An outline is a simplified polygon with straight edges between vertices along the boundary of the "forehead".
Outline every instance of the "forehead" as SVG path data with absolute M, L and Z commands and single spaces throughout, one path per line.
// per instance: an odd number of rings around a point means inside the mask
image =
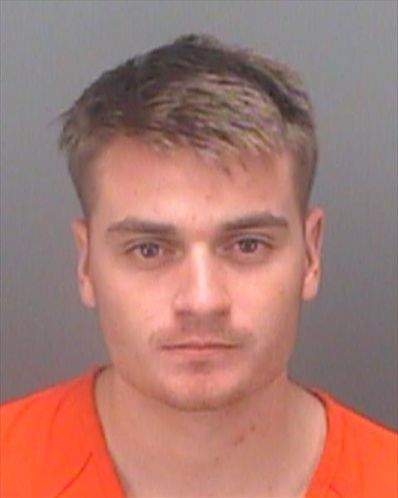
M 237 217 L 246 213 L 268 209 L 279 215 L 289 216 L 297 210 L 292 179 L 292 167 L 290 155 L 286 154 L 270 159 L 263 157 L 246 155 L 238 159 L 230 155 L 224 155 L 217 161 L 213 159 L 206 160 L 189 148 L 177 148 L 167 153 L 156 152 L 142 142 L 125 137 L 118 137 L 104 151 L 97 161 L 95 168 L 96 200 L 93 215 L 112 222 L 127 216 L 143 216 L 198 228 L 202 225 L 206 226 L 218 220 Z

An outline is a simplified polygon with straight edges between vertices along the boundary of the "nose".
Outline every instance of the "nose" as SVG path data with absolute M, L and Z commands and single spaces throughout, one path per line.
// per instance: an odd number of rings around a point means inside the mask
M 184 261 L 177 293 L 174 302 L 174 309 L 177 314 L 200 315 L 215 315 L 226 314 L 230 309 L 231 302 L 225 286 L 226 281 L 224 269 L 220 263 L 210 252 L 207 247 L 198 245 L 189 254 Z

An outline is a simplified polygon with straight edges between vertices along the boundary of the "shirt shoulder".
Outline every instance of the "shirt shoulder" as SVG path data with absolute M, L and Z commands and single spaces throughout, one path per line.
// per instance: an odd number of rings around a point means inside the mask
M 76 382 L 76 378 L 72 380 L 61 382 L 45 389 L 39 390 L 28 395 L 7 401 L 0 406 L 1 424 L 1 440 L 4 443 L 21 431 L 26 431 L 30 432 L 30 427 L 34 426 L 37 431 L 37 425 L 42 426 L 45 421 L 48 417 L 51 411 L 54 411 L 69 389 Z
M 50 473 L 57 473 L 57 467 L 62 467 L 70 463 L 79 466 L 84 453 L 79 445 L 79 427 L 76 417 L 86 402 L 84 398 L 89 391 L 90 380 L 93 372 L 88 372 L 75 378 L 58 383 L 52 386 L 23 397 L 6 402 L 0 408 L 0 472 L 3 477 L 1 480 L 0 495 L 27 498 L 39 496 L 38 490 L 45 488 L 45 480 Z M 63 449 L 63 456 L 60 462 L 57 454 L 57 462 L 53 461 L 50 454 L 50 448 L 54 447 L 54 442 L 56 447 Z
M 334 403 L 334 413 L 339 414 L 341 422 L 341 435 L 339 457 L 332 486 L 339 496 L 346 498 L 373 498 L 379 496 L 385 498 L 398 498 L 398 432 L 386 426 L 351 407 L 332 398 L 330 403 Z
M 344 443 L 344 452 L 343 456 L 345 460 L 350 461 L 356 460 L 362 477 L 364 493 L 364 498 L 378 496 L 382 496 L 386 498 L 398 498 L 398 433 L 392 429 L 385 426 L 367 417 L 347 408 L 343 408 L 343 414 L 346 425 Z

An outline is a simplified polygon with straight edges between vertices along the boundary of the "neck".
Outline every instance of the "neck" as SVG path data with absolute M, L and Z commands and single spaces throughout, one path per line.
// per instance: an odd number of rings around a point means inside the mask
M 243 399 L 221 409 L 209 411 L 185 412 L 145 396 L 123 380 L 112 366 L 99 375 L 96 391 L 98 409 L 111 455 L 127 488 L 137 486 L 145 487 L 145 477 L 158 476 L 156 480 L 161 489 L 168 489 L 170 482 L 178 483 L 182 496 L 195 496 L 194 489 L 200 490 L 197 496 L 206 496 L 203 486 L 213 486 L 206 489 L 209 495 L 216 489 L 223 490 L 219 496 L 247 496 L 247 479 L 251 479 L 253 494 L 258 491 L 263 496 L 299 496 L 320 456 L 324 435 L 318 433 L 314 439 L 314 424 L 320 421 L 319 402 L 311 395 L 290 381 L 285 372 L 264 388 L 259 389 Z M 179 496 L 175 490 L 169 496 Z M 312 456 L 308 462 L 309 452 Z

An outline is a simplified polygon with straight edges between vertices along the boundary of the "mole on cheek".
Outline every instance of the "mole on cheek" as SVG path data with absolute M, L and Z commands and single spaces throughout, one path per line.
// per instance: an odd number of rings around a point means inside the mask
M 245 434 L 243 433 L 239 435 L 233 440 L 233 446 L 235 447 L 241 444 L 245 439 Z
M 244 430 L 243 432 L 239 434 L 233 439 L 232 443 L 235 448 L 237 446 L 244 442 L 245 438 L 246 438 L 247 434 Z M 256 427 L 255 423 L 252 423 L 249 428 L 249 431 L 247 431 L 251 433 L 255 432 L 256 428 Z

